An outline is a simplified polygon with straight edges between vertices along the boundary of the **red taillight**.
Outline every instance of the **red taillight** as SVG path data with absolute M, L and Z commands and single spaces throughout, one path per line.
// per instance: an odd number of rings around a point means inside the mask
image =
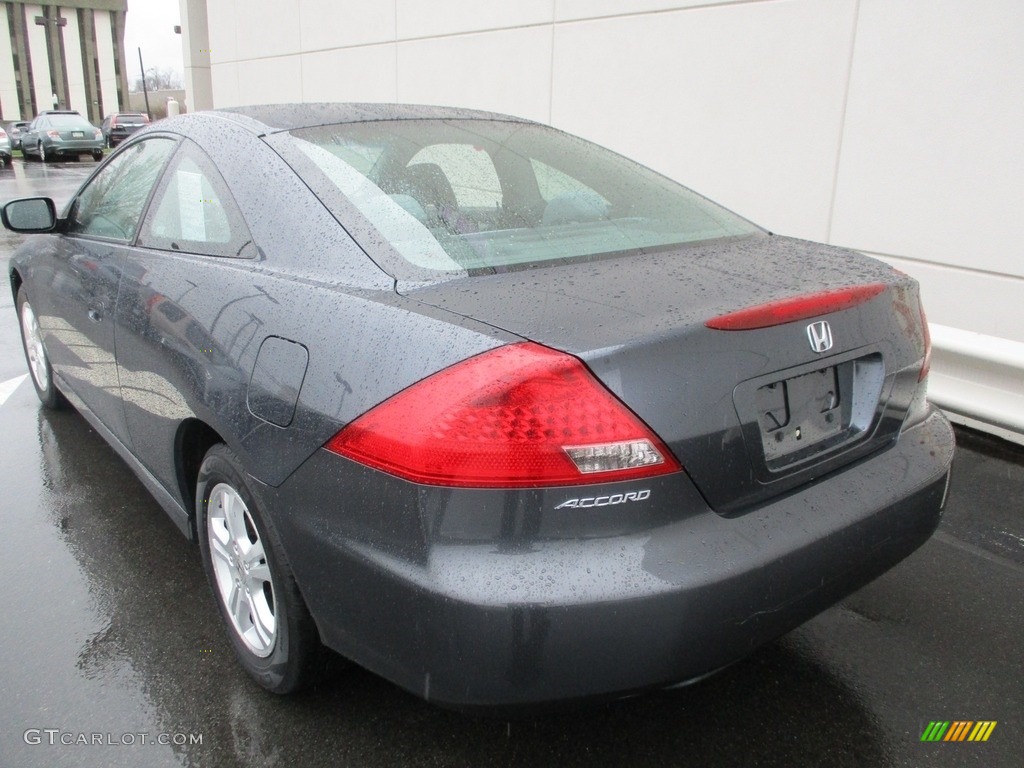
M 458 363 L 404 390 L 347 425 L 325 445 L 327 449 L 358 462 L 418 483 L 463 487 L 518 488 L 585 484 L 649 477 L 677 471 L 681 467 L 665 445 L 635 414 L 599 383 L 579 359 L 530 342 L 507 345 Z
M 924 357 L 921 369 L 919 375 L 919 381 L 923 381 L 927 376 L 930 370 L 930 364 L 932 348 L 929 328 L 927 318 L 922 304 L 919 304 L 924 346 Z
M 708 320 L 705 325 L 710 328 L 729 331 L 758 329 L 801 320 L 842 310 L 864 303 L 884 291 L 886 287 L 883 283 L 872 283 L 782 299 L 729 313 Z

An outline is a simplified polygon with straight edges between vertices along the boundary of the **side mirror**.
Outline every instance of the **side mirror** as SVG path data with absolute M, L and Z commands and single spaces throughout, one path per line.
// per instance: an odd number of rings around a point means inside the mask
M 0 218 L 4 227 L 11 231 L 19 233 L 43 233 L 52 231 L 56 228 L 57 219 L 56 208 L 52 199 L 45 197 L 15 199 L 0 207 Z

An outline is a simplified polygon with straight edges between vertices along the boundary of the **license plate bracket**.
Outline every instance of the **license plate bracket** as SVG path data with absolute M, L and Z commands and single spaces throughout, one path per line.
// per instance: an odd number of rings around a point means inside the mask
M 815 365 L 805 365 L 742 383 L 735 390 L 734 397 L 749 449 L 756 452 L 755 464 L 759 480 L 766 482 L 852 445 L 870 434 L 884 406 L 881 395 L 886 373 L 882 355 L 876 352 L 862 352 Z
M 757 391 L 757 404 L 765 457 L 770 462 L 793 453 L 810 448 L 842 432 L 849 425 L 849 408 L 843 408 L 846 398 L 840 377 L 842 366 L 830 366 L 825 368 L 762 386 Z

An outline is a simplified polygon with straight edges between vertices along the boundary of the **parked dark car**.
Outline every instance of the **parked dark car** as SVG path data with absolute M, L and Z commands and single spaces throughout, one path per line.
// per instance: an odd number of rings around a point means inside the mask
M 21 150 L 21 136 L 25 129 L 30 125 L 30 121 L 15 121 L 8 124 L 7 130 L 10 140 L 12 150 Z
M 48 408 L 70 401 L 125 459 L 184 533 L 195 539 L 238 659 L 270 691 L 290 692 L 308 680 L 321 643 L 426 699 L 456 706 L 523 705 L 634 692 L 695 681 L 787 632 L 891 568 L 927 540 L 940 520 L 954 447 L 950 424 L 925 400 L 930 344 L 916 281 L 878 261 L 838 248 L 773 235 L 671 181 L 607 150 L 534 122 L 474 111 L 381 105 L 279 105 L 173 117 L 134 135 L 93 174 L 60 215 L 46 197 L 12 201 L 0 210 L 6 228 L 35 234 L 11 257 L 10 278 L 34 387 Z
M 106 146 L 111 148 L 116 146 L 133 133 L 147 126 L 151 122 L 146 114 L 122 112 L 109 115 L 103 121 L 101 129 Z
M 50 160 L 89 154 L 98 162 L 103 156 L 103 138 L 100 129 L 92 125 L 79 112 L 68 110 L 42 111 L 22 133 L 22 151 L 27 159 L 31 154 L 43 162 Z

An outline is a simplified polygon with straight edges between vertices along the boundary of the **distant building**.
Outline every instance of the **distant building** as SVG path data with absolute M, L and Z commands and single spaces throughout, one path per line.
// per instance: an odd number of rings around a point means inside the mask
M 0 120 L 32 119 L 39 111 L 57 108 L 78 110 L 97 126 L 106 114 L 118 111 L 129 100 L 124 51 L 124 35 L 127 0 L 63 0 L 60 4 L 6 0 L 0 3 Z

